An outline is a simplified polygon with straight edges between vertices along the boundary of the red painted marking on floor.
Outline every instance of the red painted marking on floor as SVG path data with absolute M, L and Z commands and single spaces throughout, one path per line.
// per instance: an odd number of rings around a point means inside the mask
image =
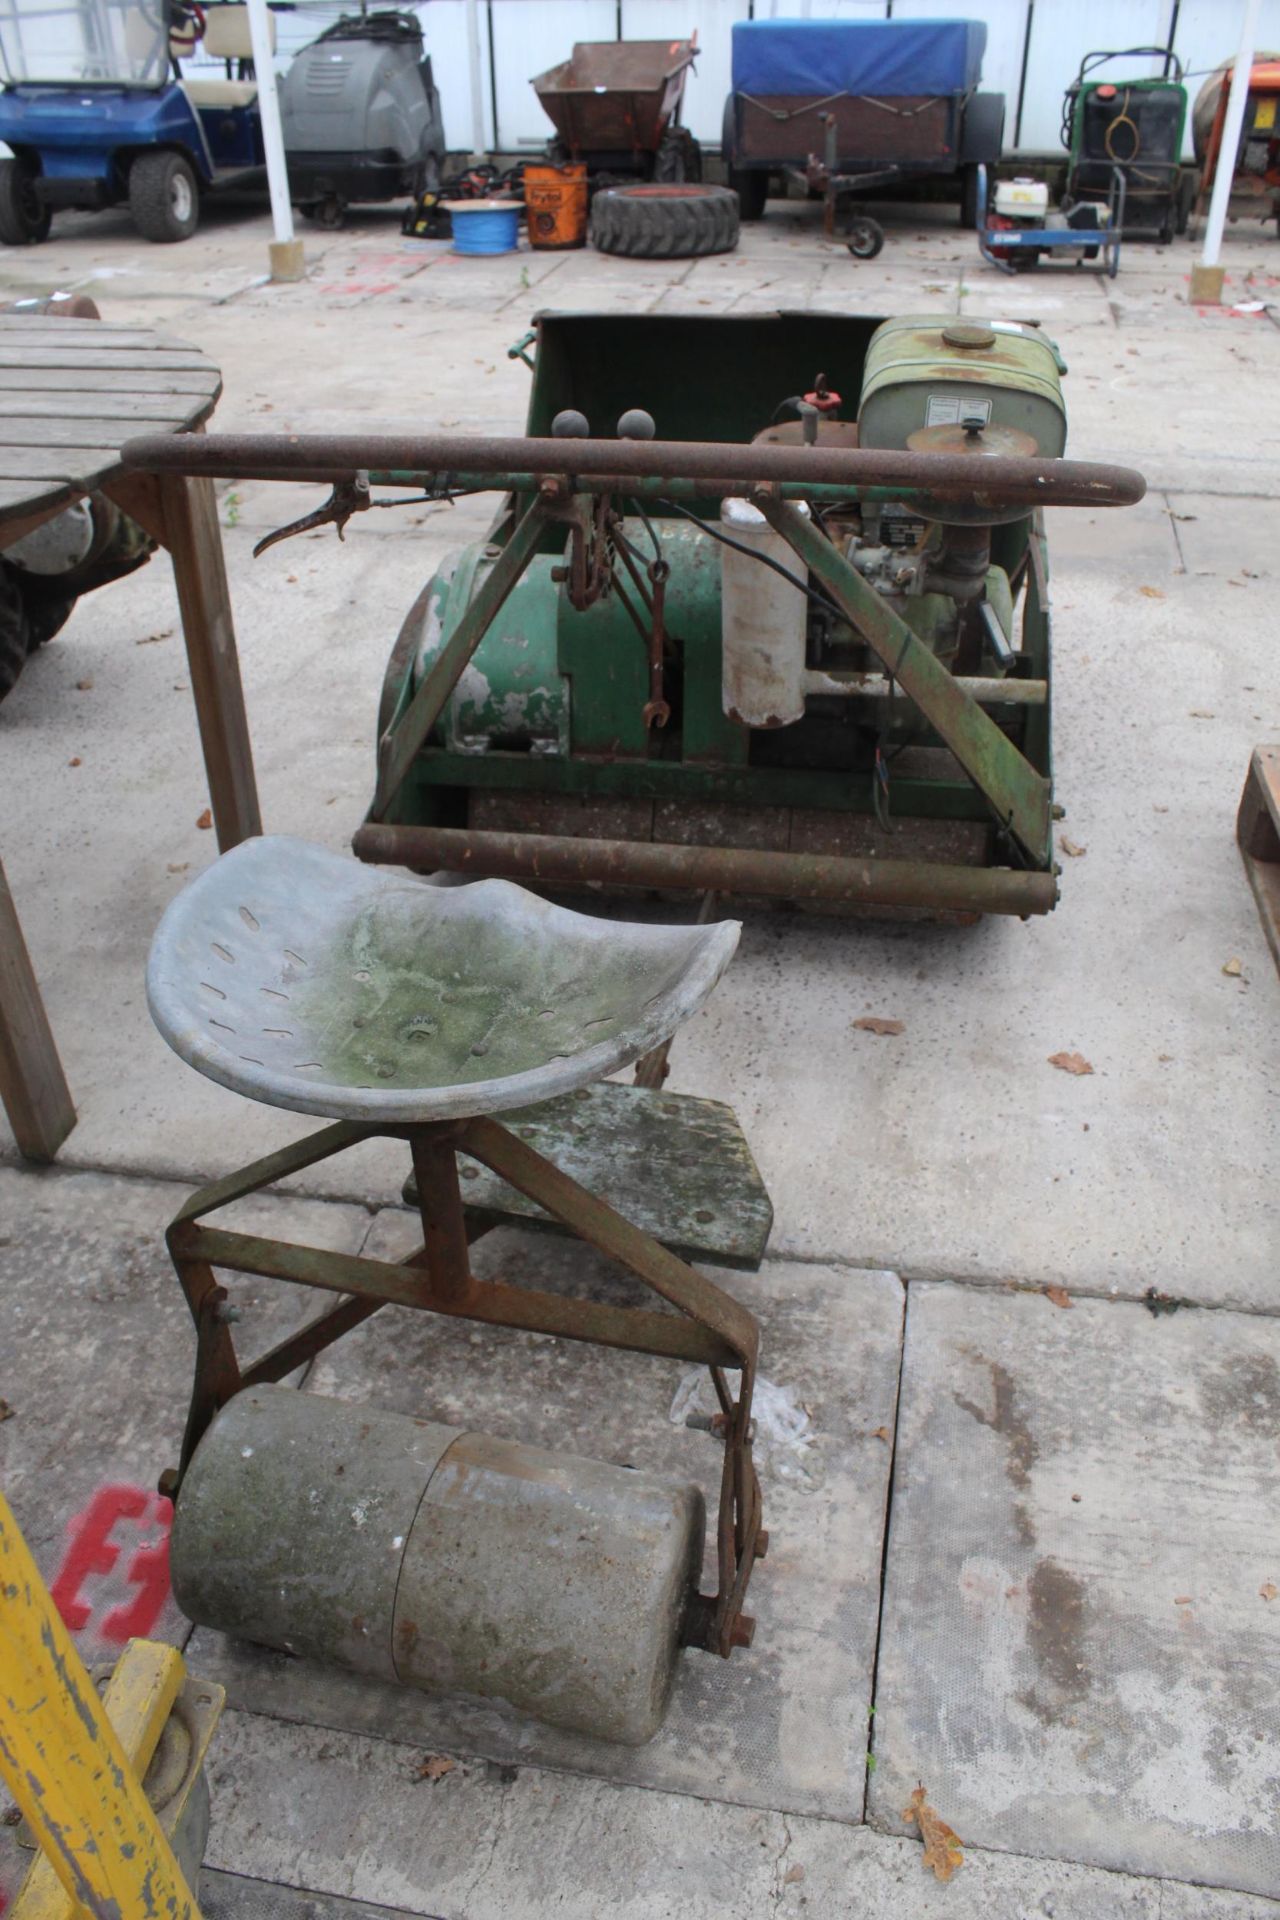
M 123 1575 L 126 1584 L 138 1590 L 130 1602 L 113 1607 L 102 1622 L 99 1630 L 105 1639 L 121 1642 L 133 1636 L 144 1636 L 154 1628 L 169 1595 L 168 1544 L 173 1512 L 170 1500 L 132 1484 L 107 1482 L 97 1489 L 83 1512 L 73 1519 L 67 1553 L 49 1592 L 68 1630 L 78 1633 L 90 1623 L 93 1605 L 81 1595 L 84 1584 L 91 1575 L 108 1575 L 116 1566 L 127 1545 L 110 1537 L 118 1523 L 128 1521 L 141 1533 L 147 1520 L 164 1528 L 159 1541 L 144 1541 L 136 1547 Z

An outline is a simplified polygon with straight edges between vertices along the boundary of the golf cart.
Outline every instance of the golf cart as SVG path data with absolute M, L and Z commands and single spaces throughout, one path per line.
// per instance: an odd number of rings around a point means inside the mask
M 45 239 L 56 208 L 95 210 L 127 202 L 139 233 L 156 243 L 183 240 L 195 232 L 202 195 L 228 187 L 265 187 L 264 155 L 247 6 L 179 0 L 0 0 L 0 136 L 13 155 L 0 163 L 0 241 L 15 246 Z M 302 209 L 328 225 L 338 225 L 348 200 L 388 200 L 438 181 L 445 145 L 438 100 L 416 15 L 386 11 L 338 21 L 297 56 L 280 86 L 282 121 L 292 192 Z M 224 69 L 181 70 L 197 47 Z M 267 15 L 274 50 L 275 20 Z
M 55 208 L 96 210 L 126 202 L 142 236 L 157 243 L 183 240 L 196 230 L 201 193 L 231 184 L 256 184 L 264 178 L 256 84 L 246 75 L 251 55 L 245 6 L 204 10 L 183 0 L 0 0 L 0 134 L 14 157 L 0 162 L 0 241 L 15 246 L 45 239 Z M 206 52 L 240 65 L 240 78 L 184 80 L 177 59 L 192 52 L 203 35 Z

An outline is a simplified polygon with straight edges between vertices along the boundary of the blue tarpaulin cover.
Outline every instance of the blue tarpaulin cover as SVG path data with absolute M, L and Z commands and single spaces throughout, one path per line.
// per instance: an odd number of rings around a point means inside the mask
M 985 22 L 965 20 L 925 20 L 857 21 L 789 20 L 736 22 L 732 35 L 732 79 L 734 91 L 755 95 L 826 95 L 843 92 L 858 96 L 930 96 L 964 92 L 979 85 L 986 40 Z

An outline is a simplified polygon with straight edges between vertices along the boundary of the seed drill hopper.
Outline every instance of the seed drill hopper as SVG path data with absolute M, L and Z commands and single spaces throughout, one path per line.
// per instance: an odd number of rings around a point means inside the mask
M 445 560 L 409 611 L 388 665 L 379 726 L 377 788 L 354 849 L 366 861 L 545 884 L 697 892 L 958 916 L 1045 913 L 1053 907 L 1050 620 L 1043 506 L 1121 506 L 1142 497 L 1142 477 L 1127 469 L 1068 461 L 1057 349 L 1033 326 L 932 316 L 891 320 L 805 312 L 725 318 L 544 314 L 538 321 L 527 438 L 207 437 L 196 443 L 135 442 L 138 462 L 231 477 L 307 478 L 333 483 L 330 503 L 302 524 L 347 520 L 382 486 L 443 498 L 492 489 L 505 496 L 487 539 Z

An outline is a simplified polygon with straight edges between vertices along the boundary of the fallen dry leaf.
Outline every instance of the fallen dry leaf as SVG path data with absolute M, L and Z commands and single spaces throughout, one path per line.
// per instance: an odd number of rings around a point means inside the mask
M 797 1883 L 803 1881 L 807 1875 L 804 1867 L 798 1863 L 791 1866 L 787 1871 L 784 1877 L 784 1885 Z
M 182 873 L 188 870 L 189 863 L 167 863 L 167 872 L 171 874 L 177 874 Z
M 456 1762 L 452 1758 L 441 1755 L 427 1755 L 413 1770 L 413 1774 L 416 1779 L 434 1783 L 455 1769 Z
M 905 1029 L 904 1024 L 901 1020 L 886 1018 L 868 1016 L 853 1020 L 852 1026 L 856 1029 L 884 1036 L 900 1035 Z
M 171 636 L 173 629 L 165 629 L 137 639 L 135 644 L 140 646 L 159 643 Z
M 81 765 L 83 760 L 77 755 L 69 760 L 68 765 L 72 767 L 77 767 Z
M 1073 1305 L 1070 1295 L 1065 1288 L 1059 1285 L 1048 1285 L 1043 1288 L 1044 1296 L 1055 1306 L 1062 1309 L 1071 1309 Z
M 1083 857 L 1087 852 L 1087 848 L 1083 845 L 1076 843 L 1067 836 L 1062 835 L 1059 843 L 1062 851 L 1070 857 Z
M 902 1813 L 903 1821 L 917 1825 L 924 1845 L 923 1864 L 932 1869 L 939 1882 L 948 1882 L 963 1862 L 962 1844 L 959 1838 L 928 1803 L 925 1788 L 919 1784 L 912 1794 L 910 1804 Z
M 1280 1587 L 1268 1579 L 1259 1589 L 1260 1596 L 1267 1602 L 1275 1599 L 1280 1593 Z
M 197 829 L 202 830 L 209 830 L 212 826 L 212 815 L 210 809 L 206 808 L 197 819 L 196 824 Z
M 1065 1072 L 1076 1076 L 1091 1075 L 1094 1071 L 1091 1065 L 1080 1053 L 1062 1051 L 1048 1057 L 1048 1063 Z
M 0 1424 L 13 1417 L 16 1411 L 6 1400 L 0 1399 Z
M 1151 585 L 1141 585 L 1138 590 L 1143 596 L 1155 599 L 1162 599 L 1166 597 L 1163 591 Z
M 1192 1605 L 1192 1595 L 1174 1596 L 1174 1604 L 1180 1606 Z
M 1221 970 L 1223 974 L 1232 977 L 1240 977 L 1242 973 L 1242 961 L 1237 957 L 1233 957 L 1223 964 Z
M 94 683 L 92 678 L 85 678 L 75 682 L 77 690 L 86 691 L 93 689 Z
M 1213 710 L 1189 709 L 1189 717 L 1207 719 L 1215 717 Z
M 876 1438 L 888 1444 L 891 1439 L 891 1433 L 887 1426 L 883 1425 L 872 1431 L 871 1437 Z

